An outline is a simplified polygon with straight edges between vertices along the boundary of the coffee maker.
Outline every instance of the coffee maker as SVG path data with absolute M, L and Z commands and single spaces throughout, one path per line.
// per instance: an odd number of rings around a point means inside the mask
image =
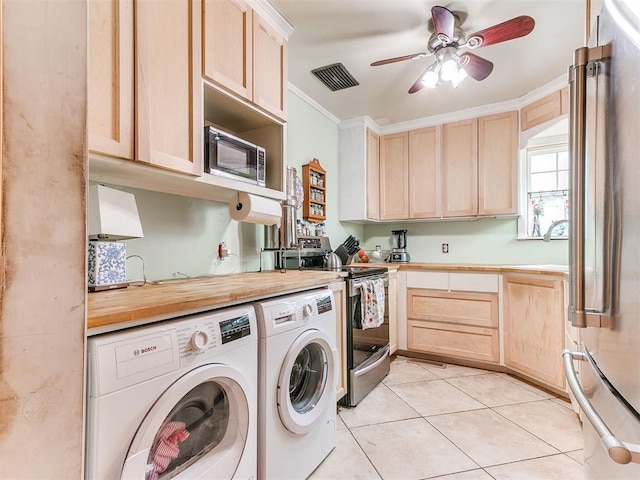
M 392 230 L 392 249 L 388 261 L 394 263 L 406 263 L 410 261 L 410 257 L 409 254 L 406 250 L 407 242 L 406 233 L 407 235 L 407 230 Z

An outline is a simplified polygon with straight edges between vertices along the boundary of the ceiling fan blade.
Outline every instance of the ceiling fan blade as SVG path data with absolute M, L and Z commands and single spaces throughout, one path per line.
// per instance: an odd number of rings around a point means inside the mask
M 529 16 L 520 16 L 469 35 L 466 46 L 470 48 L 477 48 L 499 43 L 528 35 L 533 29 L 535 25 L 534 19 Z
M 370 66 L 378 66 L 398 62 L 426 57 L 432 55 L 431 53 L 423 52 L 418 53 L 390 58 L 382 60 L 376 61 L 370 64 Z
M 427 71 L 431 68 L 431 65 L 425 69 L 421 74 L 413 85 L 412 85 L 408 91 L 409 95 L 417 92 L 423 88 L 424 84 L 422 80 Z
M 469 76 L 478 81 L 485 80 L 492 71 L 494 66 L 492 62 L 476 55 L 470 52 L 466 52 L 460 55 L 462 66 Z
M 454 30 L 455 18 L 452 12 L 447 9 L 447 8 L 439 6 L 434 6 L 431 10 L 435 31 L 439 35 L 445 35 L 450 42 L 453 38 Z

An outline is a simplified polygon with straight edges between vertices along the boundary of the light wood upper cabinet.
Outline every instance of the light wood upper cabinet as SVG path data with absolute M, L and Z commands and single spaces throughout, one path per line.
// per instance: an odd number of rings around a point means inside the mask
M 517 186 L 518 130 L 518 118 L 516 110 L 499 114 L 482 117 L 478 119 L 478 215 L 516 214 L 518 209 Z
M 440 180 L 440 142 L 441 130 L 438 126 L 409 131 L 409 215 L 411 219 L 423 218 L 435 218 L 441 216 L 440 193 L 441 195 Z
M 504 275 L 504 325 L 505 365 L 540 381 L 564 390 L 564 377 L 561 353 L 564 345 L 564 288 L 563 281 L 542 279 L 530 276 L 516 275 Z
M 89 58 L 88 67 L 88 114 L 89 150 L 101 154 L 128 159 L 134 159 L 133 136 L 133 119 L 134 53 L 133 0 L 94 0 L 87 3 L 88 11 Z
M 405 219 L 409 217 L 408 163 L 408 132 L 380 136 L 380 218 L 384 220 L 399 219 Z
M 379 146 L 379 137 L 371 129 L 367 128 L 366 131 L 366 176 L 367 180 L 366 193 L 366 215 L 368 219 L 380 220 L 380 169 Z
M 337 180 L 339 192 L 338 212 L 340 221 L 353 221 L 380 220 L 380 172 L 379 137 L 368 125 L 369 121 L 362 119 L 343 122 L 339 129 L 338 145 L 339 155 Z
M 521 130 L 525 131 L 531 128 L 554 119 L 568 112 L 568 87 L 552 93 L 526 106 L 521 109 Z
M 477 149 L 477 119 L 470 119 L 443 125 L 442 130 L 442 175 L 443 197 L 443 217 L 475 216 L 478 212 Z
M 273 28 L 243 0 L 203 0 L 203 77 L 251 102 L 281 119 L 286 119 L 287 55 L 287 40 Z
M 203 76 L 216 83 L 251 101 L 253 93 L 253 10 L 243 0 L 203 0 Z
M 201 173 L 202 135 L 198 126 L 201 122 L 200 53 L 198 40 L 200 35 L 200 1 L 167 0 L 159 3 L 151 0 L 98 0 L 89 2 L 89 63 L 88 86 L 89 149 L 93 152 L 127 159 L 131 159 L 176 171 L 196 175 Z
M 150 0 L 139 0 L 135 3 L 136 33 L 136 160 L 177 171 L 199 175 L 202 171 L 202 114 L 200 50 L 201 5 L 199 0 L 165 0 L 161 2 Z
M 254 44 L 253 61 L 254 78 L 253 83 L 253 99 L 254 103 L 271 113 L 282 119 L 286 119 L 287 60 L 287 41 L 280 35 L 258 15 L 254 11 L 253 28 L 253 40 Z

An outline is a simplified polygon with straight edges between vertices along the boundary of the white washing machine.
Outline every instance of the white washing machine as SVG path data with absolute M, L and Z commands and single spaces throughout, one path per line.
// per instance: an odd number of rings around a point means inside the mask
M 313 472 L 335 446 L 336 428 L 336 385 L 337 377 L 336 314 L 333 294 L 328 288 L 299 294 L 279 297 L 255 305 L 259 332 L 258 472 L 258 478 L 264 480 L 304 479 Z
M 153 480 L 166 478 L 255 479 L 257 474 L 257 358 L 258 334 L 254 308 L 250 305 L 183 317 L 156 324 L 88 338 L 88 377 L 86 463 L 86 479 L 118 479 Z

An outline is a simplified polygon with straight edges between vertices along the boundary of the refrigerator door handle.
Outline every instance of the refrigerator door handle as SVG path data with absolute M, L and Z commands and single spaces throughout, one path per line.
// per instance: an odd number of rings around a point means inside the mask
M 570 183 L 569 248 L 569 269 L 570 273 L 568 317 L 574 327 L 584 328 L 590 326 L 598 327 L 611 325 L 609 313 L 585 307 L 585 174 L 586 148 L 586 100 L 587 96 L 586 81 L 590 63 L 611 57 L 611 45 L 591 48 L 581 47 L 574 52 L 574 64 L 569 67 L 568 76 L 570 105 L 569 142 L 570 164 Z M 608 255 L 604 255 L 603 264 L 603 279 L 610 279 L 611 267 Z M 610 290 L 610 285 L 603 285 L 603 298 Z M 612 307 L 605 303 L 605 307 Z
M 621 464 L 636 463 L 640 463 L 640 445 L 621 441 L 617 439 L 598 414 L 589 401 L 579 383 L 575 369 L 573 364 L 573 360 L 587 361 L 586 355 L 581 352 L 573 352 L 569 350 L 563 350 L 563 356 L 564 368 L 568 385 L 576 400 L 584 414 L 595 430 L 600 438 L 603 446 L 607 451 L 610 458 L 617 463 Z

